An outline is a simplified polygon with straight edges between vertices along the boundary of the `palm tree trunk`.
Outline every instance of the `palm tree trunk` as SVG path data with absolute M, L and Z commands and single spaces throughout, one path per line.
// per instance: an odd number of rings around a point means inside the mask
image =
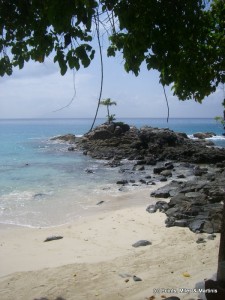
M 110 123 L 109 114 L 109 105 L 107 105 L 107 109 L 108 119 L 108 123 Z

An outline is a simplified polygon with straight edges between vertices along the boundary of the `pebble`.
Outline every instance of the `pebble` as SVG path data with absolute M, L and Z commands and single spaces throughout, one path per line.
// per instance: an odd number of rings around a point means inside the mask
M 134 275 L 133 278 L 134 281 L 142 281 L 142 279 Z
M 58 240 L 64 238 L 61 236 L 49 236 L 51 237 L 47 237 L 44 241 L 45 242 L 53 241 L 54 240 Z
M 131 245 L 136 248 L 138 247 L 151 245 L 152 243 L 150 241 L 146 240 L 140 240 L 135 243 Z

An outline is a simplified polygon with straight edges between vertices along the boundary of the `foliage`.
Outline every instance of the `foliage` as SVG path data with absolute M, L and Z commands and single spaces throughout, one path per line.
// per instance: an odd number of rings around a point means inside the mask
M 108 99 L 105 99 L 101 101 L 100 102 L 101 105 L 103 105 L 107 107 L 107 115 L 108 123 L 109 123 L 115 120 L 115 114 L 110 115 L 109 110 L 109 106 L 116 105 L 118 104 L 114 101 L 110 101 L 112 100 L 110 98 L 106 98 Z
M 118 50 L 123 54 L 125 71 L 132 71 L 135 75 L 139 74 L 141 65 L 144 61 L 148 69 L 157 69 L 160 74 L 160 82 L 164 85 L 171 85 L 174 92 L 181 100 L 194 99 L 200 102 L 211 93 L 215 91 L 219 83 L 225 83 L 225 61 L 224 57 L 225 49 L 225 0 L 191 0 L 187 1 L 179 0 L 78 0 L 47 0 L 43 1 L 37 0 L 25 0 L 21 1 L 5 0 L 0 0 L 0 51 L 1 55 L 0 64 L 0 75 L 11 74 L 14 67 L 23 68 L 25 62 L 31 60 L 42 62 L 51 54 L 55 63 L 59 64 L 62 76 L 69 68 L 78 70 L 81 65 L 88 67 L 95 54 L 92 43 L 96 29 L 94 25 L 96 21 L 109 36 L 108 56 L 114 56 Z
M 113 115 L 109 115 L 108 118 L 108 123 L 110 123 L 114 121 L 115 119 L 116 121 L 115 114 L 111 114 Z
M 225 126 L 225 122 L 224 118 L 220 116 L 218 116 L 214 117 L 215 120 L 224 126 Z

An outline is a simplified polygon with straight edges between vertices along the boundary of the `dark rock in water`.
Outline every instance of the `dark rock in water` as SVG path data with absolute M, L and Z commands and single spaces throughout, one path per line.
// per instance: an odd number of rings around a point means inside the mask
M 167 178 L 166 177 L 162 177 L 158 180 L 161 182 L 166 182 L 167 180 Z
M 51 237 L 47 237 L 44 241 L 45 242 L 53 241 L 54 240 L 58 240 L 64 238 L 61 236 L 49 236 Z
M 195 176 L 201 176 L 207 173 L 208 169 L 207 171 L 207 168 L 196 168 L 193 173 L 194 173 Z
M 138 247 L 147 246 L 153 244 L 149 241 L 147 240 L 139 240 L 139 241 L 131 245 L 136 248 Z
M 160 175 L 167 177 L 171 177 L 172 175 L 172 174 L 171 170 L 165 170 L 161 172 Z
M 71 143 L 74 143 L 76 138 L 74 134 L 65 134 L 67 135 L 62 135 L 50 138 L 52 139 L 50 140 L 59 140 Z
M 96 127 L 93 131 L 86 134 L 81 138 L 76 141 L 77 149 L 86 150 L 92 157 L 102 159 L 111 159 L 115 157 L 134 159 L 146 161 L 146 165 L 154 165 L 159 161 L 178 161 L 196 163 L 216 163 L 225 161 L 225 150 L 223 149 L 208 147 L 203 142 L 197 142 L 188 138 L 186 134 L 180 133 L 176 133 L 168 129 L 162 129 L 150 127 L 144 127 L 140 129 L 124 124 L 116 122 L 118 123 L 104 124 Z M 173 170 L 173 163 L 168 163 L 163 167 L 158 167 L 164 169 L 153 171 L 157 174 L 166 169 Z
M 145 167 L 143 166 L 138 166 L 140 167 L 135 167 L 136 171 L 141 171 L 145 170 Z
M 156 174 L 162 174 L 160 173 L 166 170 L 166 168 L 164 167 L 157 167 L 153 169 L 153 173 Z
M 42 193 L 38 193 L 34 195 L 33 198 L 41 198 L 47 195 L 47 194 Z
M 133 276 L 133 280 L 137 282 L 137 281 L 141 281 L 143 280 L 135 275 Z
M 115 183 L 124 185 L 128 184 L 128 180 L 120 180 Z
M 140 179 L 139 182 L 141 182 L 143 184 L 147 184 L 146 180 L 142 179 Z
M 91 169 L 85 169 L 85 172 L 89 174 L 93 174 L 95 172 Z
M 68 147 L 68 151 L 75 151 L 76 148 L 72 146 L 70 147 Z
M 195 133 L 192 135 L 196 138 L 203 139 L 208 138 L 212 138 L 210 137 L 216 136 L 216 134 L 212 132 L 205 132 L 207 133 L 197 132 L 199 133 Z
M 187 177 L 183 174 L 179 174 L 178 176 L 177 174 L 177 178 L 182 179 Z

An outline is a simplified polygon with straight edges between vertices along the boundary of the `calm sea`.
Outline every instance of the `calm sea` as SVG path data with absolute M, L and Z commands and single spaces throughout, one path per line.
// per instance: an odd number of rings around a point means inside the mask
M 102 195 L 106 198 L 110 193 L 115 196 L 118 189 L 115 185 L 115 181 L 122 176 L 117 169 L 105 166 L 105 162 L 94 160 L 80 153 L 67 151 L 68 145 L 50 141 L 50 138 L 61 134 L 72 133 L 76 135 L 81 135 L 88 131 L 92 123 L 92 119 L 50 119 L 24 120 L 0 120 L 0 139 L 1 143 L 0 152 L 0 223 L 27 226 L 51 226 L 66 223 L 95 208 L 97 200 L 102 200 Z M 119 119 L 138 128 L 146 125 L 163 128 L 169 128 L 175 131 L 184 132 L 191 136 L 194 132 L 213 132 L 218 135 L 212 140 L 219 146 L 225 147 L 225 139 L 222 135 L 223 131 L 222 126 L 212 119 L 170 119 L 168 124 L 165 119 L 134 119 Z M 104 119 L 98 119 L 96 125 L 104 122 Z M 92 175 L 84 170 L 93 169 Z

